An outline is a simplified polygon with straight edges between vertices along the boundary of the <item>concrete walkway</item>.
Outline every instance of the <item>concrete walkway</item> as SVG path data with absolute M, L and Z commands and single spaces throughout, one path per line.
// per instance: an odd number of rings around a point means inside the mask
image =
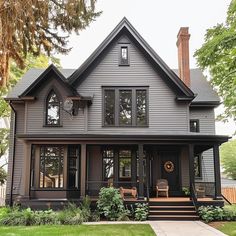
M 156 234 L 156 235 L 161 236 L 225 236 L 225 234 L 206 224 L 200 221 L 150 221 L 147 223 L 149 223 Z
M 108 221 L 104 221 L 100 222 L 88 222 L 83 224 L 94 225 L 105 224 L 150 224 L 150 225 L 156 234 L 158 236 L 226 236 L 226 235 L 219 231 L 200 221 L 149 221 L 139 222 L 135 221 L 115 222 Z

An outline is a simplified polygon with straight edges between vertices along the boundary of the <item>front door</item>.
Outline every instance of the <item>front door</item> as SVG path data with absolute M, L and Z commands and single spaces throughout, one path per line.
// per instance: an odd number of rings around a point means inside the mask
M 168 180 L 169 188 L 170 195 L 174 195 L 178 193 L 180 190 L 180 182 L 179 163 L 179 154 L 178 152 L 174 152 L 166 151 L 167 152 L 162 152 L 160 153 L 161 163 L 161 179 L 166 179 Z

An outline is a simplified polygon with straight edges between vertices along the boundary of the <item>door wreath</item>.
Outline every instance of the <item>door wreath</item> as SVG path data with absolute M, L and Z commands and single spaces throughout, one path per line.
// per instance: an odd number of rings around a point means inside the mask
M 165 161 L 164 167 L 165 171 L 169 173 L 173 172 L 174 170 L 174 166 L 173 162 L 169 161 L 167 161 L 166 163 Z

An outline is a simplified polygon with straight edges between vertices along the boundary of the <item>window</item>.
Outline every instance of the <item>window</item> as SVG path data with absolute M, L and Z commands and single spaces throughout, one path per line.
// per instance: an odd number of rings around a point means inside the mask
M 60 124 L 60 102 L 58 98 L 58 97 L 54 91 L 55 90 L 51 90 L 51 91 L 48 96 L 46 100 L 46 125 L 53 126 L 61 125 Z
M 197 178 L 201 178 L 201 155 L 199 154 L 200 155 L 195 155 L 194 160 L 194 165 L 195 177 Z
M 120 65 L 129 65 L 129 57 L 128 46 L 121 46 L 120 49 Z
M 80 151 L 78 146 L 74 145 L 69 145 L 68 148 L 68 188 L 78 188 L 78 179 L 79 161 L 79 151 Z
M 147 98 L 148 94 L 147 92 L 147 88 L 131 88 L 133 87 L 124 88 L 104 88 L 104 118 L 103 122 L 104 126 L 148 126 L 148 114 L 147 107 L 148 109 Z
M 190 132 L 199 132 L 200 131 L 199 124 L 199 120 L 190 120 Z
M 131 158 L 132 154 L 131 150 L 120 150 L 119 153 L 119 180 L 123 180 L 128 181 L 126 180 L 131 180 Z
M 103 180 L 106 181 L 110 179 L 113 179 L 114 175 L 114 150 L 112 149 L 107 149 L 103 150 L 103 155 L 102 153 L 103 159 Z
M 62 188 L 63 186 L 63 148 L 59 146 L 41 146 L 40 149 L 40 188 Z

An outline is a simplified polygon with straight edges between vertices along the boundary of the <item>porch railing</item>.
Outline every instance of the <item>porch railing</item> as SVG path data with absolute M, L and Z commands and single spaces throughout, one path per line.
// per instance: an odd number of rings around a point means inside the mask
M 103 187 L 107 187 L 111 186 L 111 184 L 116 188 L 122 187 L 125 188 L 129 188 L 136 187 L 138 191 L 138 184 L 137 182 L 127 181 L 114 181 L 111 183 L 108 181 L 86 181 L 86 194 L 90 196 L 98 196 L 99 194 L 100 189 Z
M 194 187 L 196 194 L 197 198 L 207 197 L 214 198 L 215 196 L 215 183 L 213 182 L 209 182 L 195 181 Z

